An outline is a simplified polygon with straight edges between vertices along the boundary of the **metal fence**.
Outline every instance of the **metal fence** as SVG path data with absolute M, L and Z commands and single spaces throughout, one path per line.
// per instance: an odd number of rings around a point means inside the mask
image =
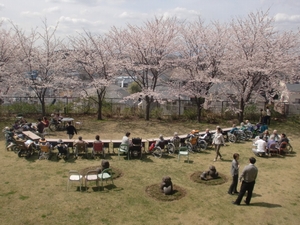
M 76 97 L 45 97 L 46 114 L 57 112 L 65 114 L 90 114 L 97 113 L 97 104 L 91 99 L 84 99 Z M 11 97 L 7 96 L 1 98 L 0 113 L 27 114 L 32 114 L 41 113 L 41 105 L 37 97 Z M 178 99 L 170 101 L 156 101 L 151 104 L 150 109 L 151 113 L 155 113 L 159 116 L 181 116 L 187 113 L 197 113 L 197 105 L 193 101 Z M 145 103 L 138 105 L 139 101 L 125 100 L 118 98 L 107 98 L 104 103 L 102 112 L 104 116 L 112 116 L 116 115 L 118 116 L 130 114 L 144 113 L 146 107 Z M 203 106 L 206 112 L 209 112 L 224 117 L 230 113 L 233 117 L 236 112 L 232 111 L 233 106 L 237 107 L 239 102 L 232 103 L 228 101 L 217 101 L 207 101 Z M 294 104 L 280 104 L 281 109 L 283 109 L 281 113 L 287 116 L 292 115 L 299 114 L 300 108 L 300 104 L 292 105 Z M 260 109 L 264 107 L 264 102 L 252 103 L 252 109 L 246 113 L 258 114 Z

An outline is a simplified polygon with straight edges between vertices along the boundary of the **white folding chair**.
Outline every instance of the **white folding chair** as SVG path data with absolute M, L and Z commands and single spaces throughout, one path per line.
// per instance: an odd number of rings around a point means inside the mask
M 189 162 L 189 152 L 187 147 L 185 146 L 183 146 L 179 148 L 178 157 L 178 162 L 180 159 L 181 154 L 182 156 L 186 156 L 188 159 L 188 164 Z
M 80 187 L 80 191 L 81 191 L 82 183 L 82 178 L 83 176 L 79 174 L 80 173 L 76 170 L 70 170 L 69 173 L 68 181 L 67 186 L 67 192 L 69 189 L 70 182 L 78 182 L 80 186 L 78 187 Z

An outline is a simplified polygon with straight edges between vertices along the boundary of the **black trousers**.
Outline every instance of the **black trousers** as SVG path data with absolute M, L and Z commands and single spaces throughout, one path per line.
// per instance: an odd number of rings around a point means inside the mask
M 272 116 L 265 116 L 265 124 L 270 125 L 271 117 Z
M 238 174 L 237 174 L 233 176 L 232 182 L 229 188 L 228 193 L 231 194 L 235 192 L 237 192 L 238 178 Z
M 241 187 L 238 197 L 235 202 L 235 203 L 239 205 L 242 200 L 243 197 L 247 190 L 246 204 L 250 204 L 251 199 L 253 190 L 254 189 L 255 181 L 247 183 L 248 182 L 243 181 Z

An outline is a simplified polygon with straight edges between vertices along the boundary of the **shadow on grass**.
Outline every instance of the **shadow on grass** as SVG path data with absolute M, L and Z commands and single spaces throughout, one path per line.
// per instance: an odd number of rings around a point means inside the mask
M 153 163 L 152 157 L 154 156 L 150 155 L 143 155 L 142 160 L 142 162 L 151 163 Z
M 278 204 L 274 204 L 263 202 L 255 202 L 253 203 L 252 203 L 248 206 L 256 206 L 260 207 L 273 208 L 282 207 L 282 205 Z

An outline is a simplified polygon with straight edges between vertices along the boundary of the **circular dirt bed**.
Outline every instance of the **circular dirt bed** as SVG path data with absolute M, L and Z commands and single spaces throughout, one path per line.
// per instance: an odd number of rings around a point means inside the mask
M 220 173 L 217 174 L 219 174 L 218 178 L 213 178 L 207 177 L 207 180 L 203 180 L 200 178 L 200 174 L 201 175 L 203 171 L 202 172 L 200 171 L 196 171 L 198 172 L 194 172 L 190 177 L 191 180 L 195 182 L 204 184 L 209 185 L 219 185 L 224 183 L 227 182 L 227 178 L 224 174 Z
M 122 176 L 122 171 L 116 168 L 112 167 L 110 167 L 112 170 L 113 176 L 112 174 L 113 179 L 114 179 L 118 178 Z M 93 170 L 97 170 L 97 168 L 101 168 L 100 164 L 99 166 L 93 166 L 85 168 L 79 171 L 80 174 L 84 176 L 88 171 Z
M 170 195 L 165 195 L 165 194 L 161 192 L 160 185 L 161 184 L 152 184 L 154 185 L 147 186 L 145 192 L 146 190 L 147 195 L 157 200 L 162 201 L 171 201 L 178 200 L 182 198 L 186 195 L 186 191 L 182 188 L 178 186 L 173 184 L 173 193 Z

